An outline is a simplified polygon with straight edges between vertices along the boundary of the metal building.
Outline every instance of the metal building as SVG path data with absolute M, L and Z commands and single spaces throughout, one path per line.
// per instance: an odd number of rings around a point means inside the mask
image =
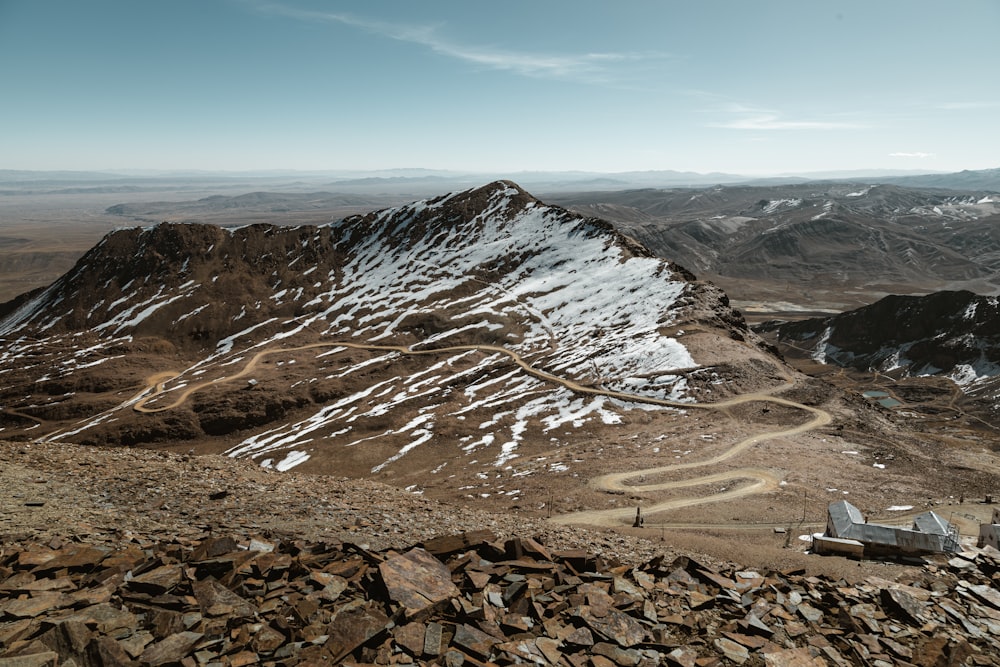
M 912 528 L 867 523 L 860 510 L 843 499 L 829 505 L 826 536 L 843 540 L 852 540 L 863 544 L 865 555 L 910 555 L 926 553 L 951 553 L 960 551 L 958 528 L 933 511 L 926 512 L 916 517 Z

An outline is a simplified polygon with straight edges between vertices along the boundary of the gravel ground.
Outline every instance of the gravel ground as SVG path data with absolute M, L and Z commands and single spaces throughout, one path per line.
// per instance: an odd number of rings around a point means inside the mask
M 437 502 L 376 482 L 265 470 L 248 462 L 217 456 L 190 456 L 143 449 L 87 447 L 74 445 L 0 442 L 0 536 L 5 542 L 68 537 L 85 541 L 114 543 L 137 535 L 153 540 L 176 536 L 195 537 L 209 533 L 351 542 L 370 549 L 401 548 L 432 537 L 488 528 L 502 539 L 517 535 L 537 536 L 558 549 L 581 548 L 621 562 L 641 562 L 660 554 L 676 555 L 663 544 L 613 532 L 557 526 L 511 514 L 495 514 Z
M 378 482 L 266 470 L 249 462 L 217 456 L 192 456 L 145 449 L 87 447 L 78 445 L 0 442 L 0 544 L 54 539 L 118 545 L 131 541 L 160 542 L 180 537 L 196 539 L 211 535 L 228 535 L 244 540 L 255 537 L 353 543 L 372 550 L 403 548 L 433 537 L 489 528 L 500 538 L 534 536 L 554 550 L 581 549 L 624 564 L 639 564 L 658 556 L 689 556 L 715 568 L 733 565 L 791 570 L 855 580 L 872 575 L 894 579 L 908 570 L 898 564 L 811 556 L 799 550 L 754 546 L 742 539 L 706 533 L 662 536 L 658 530 L 641 537 L 642 529 L 603 530 L 559 525 L 513 513 L 496 513 L 435 501 Z

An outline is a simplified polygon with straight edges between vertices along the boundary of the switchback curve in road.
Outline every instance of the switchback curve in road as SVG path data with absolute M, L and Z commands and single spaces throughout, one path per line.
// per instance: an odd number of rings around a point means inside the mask
M 562 386 L 576 393 L 688 410 L 721 410 L 751 402 L 765 402 L 804 411 L 812 415 L 812 419 L 794 427 L 760 433 L 741 440 L 722 453 L 705 460 L 604 475 L 591 480 L 590 485 L 605 491 L 639 493 L 675 489 L 738 480 L 752 480 L 746 484 L 714 494 L 661 501 L 645 508 L 647 514 L 707 503 L 730 501 L 748 495 L 767 492 L 778 488 L 780 481 L 772 472 L 763 469 L 745 468 L 677 481 L 648 484 L 627 484 L 629 480 L 714 465 L 733 458 L 759 442 L 802 434 L 829 424 L 832 419 L 829 413 L 819 408 L 774 396 L 766 392 L 753 392 L 712 403 L 687 403 L 588 386 L 552 374 L 532 366 L 516 352 L 500 346 L 490 345 L 460 345 L 429 349 L 415 349 L 411 346 L 397 345 L 378 345 L 341 341 L 330 341 L 288 348 L 265 349 L 258 352 L 235 374 L 187 386 L 168 405 L 148 407 L 147 403 L 164 393 L 166 381 L 178 375 L 169 372 L 159 373 L 147 379 L 148 386 L 141 391 L 133 405 L 134 410 L 145 413 L 163 412 L 180 406 L 194 393 L 208 386 L 231 382 L 250 375 L 263 358 L 273 354 L 282 354 L 309 349 L 339 347 L 372 351 L 388 351 L 408 355 L 432 355 L 461 351 L 480 351 L 498 353 L 506 356 L 527 373 L 542 380 Z M 553 517 L 552 521 L 565 524 L 618 525 L 629 520 L 634 513 L 631 507 L 605 510 L 590 510 Z M 777 391 L 793 386 L 790 382 L 770 391 Z

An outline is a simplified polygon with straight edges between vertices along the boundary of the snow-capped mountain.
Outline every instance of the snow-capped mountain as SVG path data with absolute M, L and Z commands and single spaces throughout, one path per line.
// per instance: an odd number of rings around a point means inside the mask
M 280 227 L 259 224 L 230 230 L 199 224 L 169 224 L 112 232 L 53 285 L 0 307 L 2 436 L 104 444 L 149 444 L 225 452 L 280 469 L 294 467 L 347 474 L 439 472 L 453 460 L 471 468 L 531 472 L 552 465 L 568 470 L 559 449 L 606 428 L 648 419 L 652 398 L 684 402 L 768 383 L 761 364 L 778 364 L 717 289 L 653 255 L 605 222 L 544 205 L 510 182 L 498 183 L 320 226 Z

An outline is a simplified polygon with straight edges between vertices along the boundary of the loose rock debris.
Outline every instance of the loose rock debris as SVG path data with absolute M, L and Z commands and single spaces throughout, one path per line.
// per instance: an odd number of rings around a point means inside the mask
M 136 537 L 116 545 L 83 543 L 57 539 L 6 544 L 0 550 L 0 667 L 59 665 L 200 665 L 439 664 L 451 667 L 516 664 L 607 667 L 742 665 L 776 667 L 867 665 L 1000 665 L 1000 553 L 989 548 L 924 566 L 904 584 L 871 577 L 856 584 L 791 571 L 762 573 L 734 568 L 714 569 L 689 557 L 658 557 L 638 566 L 618 565 L 580 549 L 554 551 L 531 537 L 501 540 L 484 530 L 430 539 L 404 550 L 372 551 L 353 544 L 204 536 L 157 541 Z

